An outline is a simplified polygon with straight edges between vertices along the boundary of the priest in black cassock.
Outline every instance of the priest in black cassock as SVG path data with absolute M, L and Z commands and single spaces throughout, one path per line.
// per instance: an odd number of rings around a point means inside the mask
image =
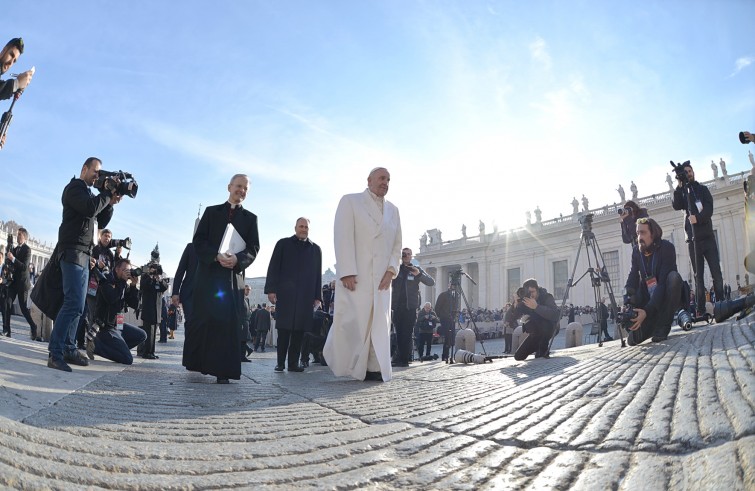
M 304 332 L 310 330 L 313 323 L 313 311 L 322 304 L 322 291 L 321 270 L 322 256 L 320 247 L 308 239 L 309 219 L 301 217 L 296 221 L 295 234 L 291 237 L 280 239 L 275 246 L 268 269 L 264 291 L 268 296 L 269 301 L 276 306 L 276 327 L 278 331 L 276 372 L 282 372 L 288 357 L 288 372 L 301 372 L 305 369 L 298 364 Z
M 256 216 L 241 206 L 249 187 L 249 180 L 246 175 L 238 174 L 233 176 L 228 186 L 229 196 L 227 203 L 206 208 L 194 235 L 193 242 L 198 261 L 194 285 L 192 322 L 186 328 L 186 336 L 183 355 L 183 365 L 189 370 L 215 376 L 218 383 L 227 384 L 230 379 L 240 379 L 241 369 L 241 331 L 240 306 L 243 301 L 243 294 L 245 270 L 255 259 L 260 247 Z M 230 222 L 246 245 L 238 252 L 220 251 L 222 239 Z

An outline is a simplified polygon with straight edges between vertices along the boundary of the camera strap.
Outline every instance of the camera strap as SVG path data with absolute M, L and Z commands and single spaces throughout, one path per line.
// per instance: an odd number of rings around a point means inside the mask
M 640 273 L 642 278 L 646 285 L 648 289 L 648 293 L 652 296 L 655 289 L 657 285 L 657 278 L 654 277 L 656 252 L 655 250 L 651 255 L 650 274 L 648 275 L 645 262 L 645 255 L 640 251 L 638 246 L 638 252 L 640 253 L 641 265 L 642 267 Z

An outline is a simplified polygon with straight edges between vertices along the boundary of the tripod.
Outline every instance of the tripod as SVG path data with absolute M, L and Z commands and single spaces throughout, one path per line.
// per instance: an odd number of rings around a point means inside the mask
M 456 363 L 454 356 L 455 352 L 455 336 L 457 324 L 461 329 L 461 323 L 459 319 L 460 309 L 460 298 L 463 299 L 467 312 L 471 314 L 471 308 L 461 285 L 461 275 L 466 276 L 474 285 L 478 284 L 468 274 L 461 269 L 451 272 L 451 284 L 457 293 L 453 296 L 454 302 L 452 313 L 454 320 L 450 332 L 446 334 L 451 336 L 450 341 L 450 345 L 449 356 L 447 360 L 447 364 L 452 364 Z M 504 358 L 501 356 L 488 356 L 484 346 L 484 342 L 480 334 L 474 319 L 470 314 L 466 327 L 471 323 L 476 339 L 480 342 L 485 362 L 491 362 L 495 358 Z
M 570 289 L 589 274 L 593 290 L 598 324 L 600 327 L 604 318 L 604 314 L 601 308 L 601 286 L 604 282 L 608 291 L 612 312 L 615 318 L 618 310 L 609 276 L 605 268 L 605 262 L 596 238 L 592 230 L 592 224 L 593 214 L 580 216 L 579 220 L 582 230 L 580 245 L 577 252 L 572 273 L 568 280 L 560 310 L 563 314 Z M 583 245 L 587 253 L 588 268 L 584 274 L 574 281 L 574 279 Z M 602 329 L 598 330 L 598 346 L 603 347 L 603 338 Z M 622 347 L 626 346 L 623 330 L 619 329 Z M 548 350 L 549 352 L 558 330 L 556 329 L 550 340 Z M 595 265 L 593 268 L 593 260 Z

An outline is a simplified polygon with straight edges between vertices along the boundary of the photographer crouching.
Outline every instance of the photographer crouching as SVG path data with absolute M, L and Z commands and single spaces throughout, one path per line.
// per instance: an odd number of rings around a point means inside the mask
M 666 340 L 670 331 L 675 312 L 679 309 L 681 302 L 682 279 L 677 271 L 675 247 L 668 241 L 662 239 L 662 229 L 652 218 L 642 218 L 637 221 L 638 245 L 633 249 L 631 267 L 625 287 L 626 291 L 624 311 L 619 313 L 618 320 L 624 328 L 629 330 L 627 341 L 629 345 L 636 345 L 651 337 L 653 342 Z
M 133 364 L 133 357 L 130 350 L 144 342 L 148 335 L 143 330 L 124 322 L 125 305 L 136 309 L 138 305 L 138 293 L 135 282 L 139 279 L 136 271 L 130 269 L 130 261 L 124 258 L 116 260 L 112 271 L 103 274 L 97 289 L 92 326 L 87 333 L 86 350 L 90 359 L 94 359 L 95 354 L 118 363 L 129 365 Z
M 513 313 L 508 322 L 513 322 L 522 317 L 527 316 L 523 321 L 523 329 L 528 335 L 515 352 L 514 358 L 519 361 L 523 361 L 531 354 L 535 353 L 535 358 L 549 358 L 549 344 L 560 318 L 560 311 L 552 295 L 544 288 L 540 287 L 535 279 L 527 279 L 523 285 L 523 296 L 517 298 L 516 304 L 512 307 Z

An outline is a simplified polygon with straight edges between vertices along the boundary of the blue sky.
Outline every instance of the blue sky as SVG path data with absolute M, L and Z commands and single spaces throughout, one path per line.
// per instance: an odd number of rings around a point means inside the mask
M 730 174 L 750 169 L 747 148 L 736 139 L 740 130 L 755 130 L 755 3 L 750 0 L 634 2 L 572 1 L 228 1 L 81 1 L 16 2 L 3 5 L 5 37 L 23 36 L 27 50 L 10 72 L 17 73 L 36 65 L 35 79 L 17 104 L 6 147 L 0 151 L 0 221 L 13 219 L 27 227 L 33 237 L 55 243 L 61 216 L 60 192 L 88 156 L 101 157 L 104 169 L 131 171 L 141 186 L 136 200 L 123 198 L 109 227 L 116 237 L 132 236 L 136 263 L 145 263 L 155 242 L 159 242 L 164 266 L 172 273 L 191 234 L 198 207 L 225 201 L 229 176 L 242 171 L 250 175 L 252 184 L 245 206 L 258 215 L 262 248 L 247 276 L 264 276 L 275 241 L 292 233 L 297 216 L 311 218 L 310 237 L 323 248 L 325 267 L 334 266 L 332 219 L 341 195 L 364 190 L 368 170 L 380 164 L 392 171 L 392 185 L 388 197 L 401 211 L 405 245 L 418 249 L 419 238 L 426 229 L 439 228 L 446 240 L 460 237 L 462 223 L 475 235 L 479 219 L 502 230 L 525 225 L 525 212 L 540 207 L 544 220 L 571 213 L 571 199 L 586 194 L 592 207 L 618 201 L 617 186 L 636 182 L 642 195 L 665 191 L 669 160 L 692 160 L 700 180 L 711 179 L 710 160 L 725 159 Z

